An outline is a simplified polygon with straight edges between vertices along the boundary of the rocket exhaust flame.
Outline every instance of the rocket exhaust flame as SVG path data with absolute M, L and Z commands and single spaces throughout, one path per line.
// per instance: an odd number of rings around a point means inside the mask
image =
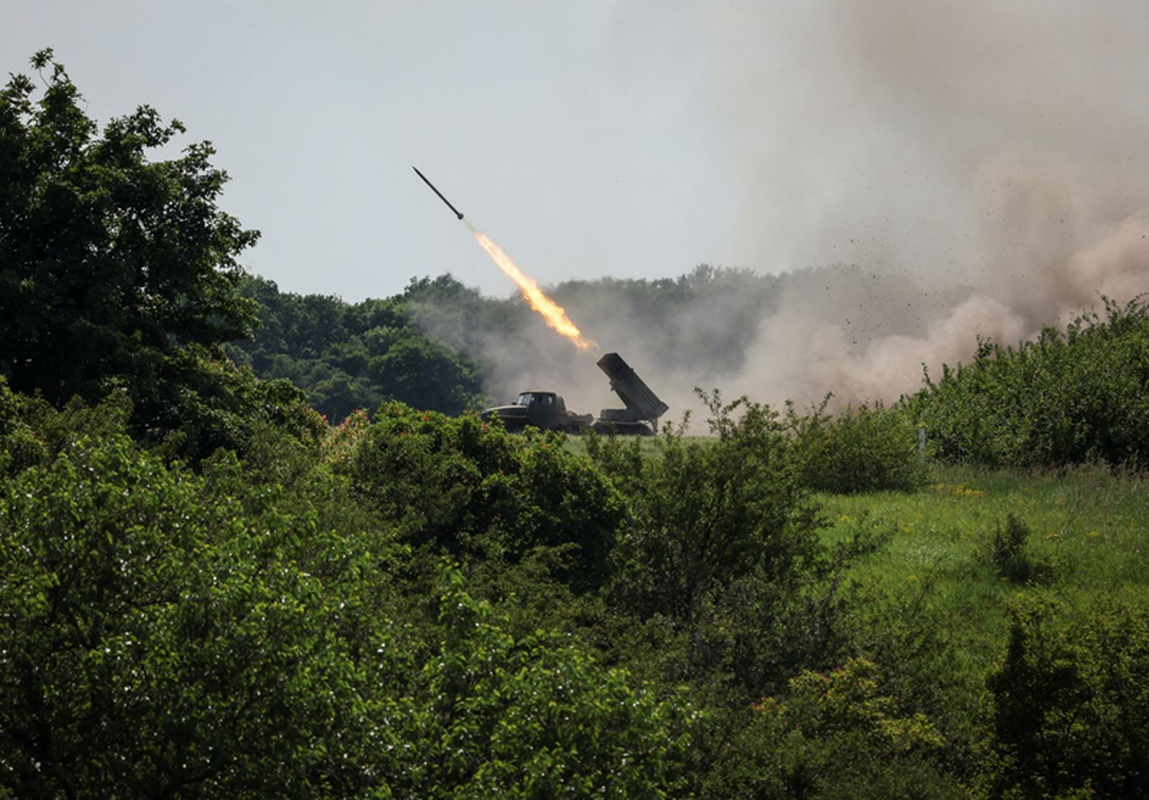
M 515 281 L 531 308 L 543 316 L 547 325 L 568 339 L 581 351 L 586 351 L 597 344 L 584 338 L 578 328 L 570 320 L 564 310 L 545 295 L 534 280 L 525 275 L 501 249 L 485 235 L 478 231 L 430 180 L 418 168 L 411 166 L 423 181 L 456 216 L 458 220 L 463 221 L 473 233 L 483 248 L 504 273 Z
M 500 247 L 484 234 L 471 227 L 478 242 L 500 269 L 518 285 L 523 296 L 532 308 L 543 316 L 547 325 L 569 340 L 581 351 L 586 351 L 597 344 L 585 338 L 567 315 L 564 309 L 547 297 L 533 279 L 525 275 Z

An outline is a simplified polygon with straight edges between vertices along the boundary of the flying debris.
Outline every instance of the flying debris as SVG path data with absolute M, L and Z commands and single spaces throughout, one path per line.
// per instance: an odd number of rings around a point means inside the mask
M 451 210 L 457 217 L 460 221 L 464 219 L 464 214 L 454 207 L 451 203 L 431 182 L 418 168 L 412 167 L 417 174 Z

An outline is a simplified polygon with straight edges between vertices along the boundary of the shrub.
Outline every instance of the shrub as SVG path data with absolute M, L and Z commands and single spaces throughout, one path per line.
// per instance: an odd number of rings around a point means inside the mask
M 792 525 L 803 495 L 786 458 L 787 441 L 776 412 L 742 398 L 726 405 L 718 393 L 701 395 L 711 410 L 710 428 L 717 438 L 712 442 L 686 441 L 683 429 L 667 432 L 655 442 L 655 455 L 635 464 L 640 474 L 630 479 L 630 515 L 615 555 L 618 574 L 612 590 L 620 602 L 640 616 L 661 614 L 684 620 L 696 619 L 709 592 L 761 567 L 778 576 L 789 575 L 798 561 L 814 551 L 817 542 L 813 531 Z
M 908 413 L 902 408 L 887 409 L 879 402 L 873 405 L 846 406 L 832 415 L 826 413 L 827 400 L 802 416 L 789 404 L 785 418 L 793 436 L 792 454 L 801 482 L 813 490 L 840 493 L 866 492 L 886 490 L 910 491 L 922 487 L 926 478 L 924 463 L 919 452 L 917 427 Z
M 340 539 L 309 528 L 308 518 L 269 514 L 249 519 L 237 501 L 214 493 L 207 481 L 140 451 L 121 433 L 98 439 L 78 437 L 50 463 L 24 469 L 0 490 L 0 695 L 0 783 L 21 796 L 84 796 L 106 792 L 109 786 L 135 796 L 215 796 L 296 795 L 329 783 L 362 753 L 354 744 L 335 746 L 335 728 L 351 742 L 360 741 L 361 707 L 356 701 L 357 670 L 337 634 L 356 611 L 348 593 L 361 565 Z M 328 567 L 322 582 L 301 561 L 301 541 Z
M 632 668 L 658 681 L 690 681 L 716 705 L 739 706 L 786 680 L 796 670 L 839 657 L 842 643 L 835 584 L 826 578 L 835 561 L 817 537 L 820 520 L 795 476 L 787 452 L 789 439 L 777 412 L 743 398 L 726 404 L 717 392 L 702 395 L 710 410 L 713 439 L 703 442 L 684 437 L 685 425 L 663 432 L 646 458 L 630 460 L 637 451 L 626 445 L 591 446 L 588 451 L 606 467 L 623 470 L 615 479 L 625 486 L 628 512 L 619 533 L 605 598 L 614 615 L 604 648 Z
M 998 759 L 989 788 L 995 796 L 1054 797 L 1077 793 L 1116 798 L 1144 796 L 1149 767 L 1149 615 L 1144 609 L 1107 602 L 1087 618 L 1066 623 L 1058 621 L 1059 607 L 1034 599 L 1015 608 L 1006 655 L 986 680 L 992 699 L 993 749 Z
M 509 633 L 507 620 L 496 615 L 489 604 L 474 600 L 465 590 L 461 572 L 451 567 L 441 570 L 440 617 L 445 638 L 405 695 L 383 705 L 398 747 L 385 755 L 389 787 L 399 796 L 439 798 L 500 796 L 546 798 L 561 796 L 680 797 L 688 775 L 684 771 L 699 716 L 679 694 L 660 699 L 652 688 L 640 686 L 623 670 L 604 668 L 566 637 L 539 630 L 519 638 Z
M 1053 565 L 1047 561 L 1035 558 L 1028 550 L 1027 545 L 1030 535 L 1030 528 L 1020 519 L 1010 512 L 1003 524 L 996 525 L 985 545 L 985 558 L 995 569 L 998 575 L 1012 583 L 1038 582 L 1053 579 Z
M 104 794 L 109 786 L 132 796 L 260 797 L 265 796 L 554 796 L 562 791 L 613 796 L 675 796 L 682 786 L 697 713 L 675 692 L 642 687 L 624 671 L 601 666 L 567 636 L 535 628 L 520 637 L 484 603 L 472 600 L 457 569 L 441 570 L 437 622 L 379 600 L 396 576 L 383 574 L 393 563 L 369 531 L 325 527 L 334 514 L 272 483 L 243 488 L 249 476 L 234 454 L 222 453 L 202 464 L 202 476 L 137 448 L 121 431 L 97 438 L 73 435 L 49 463 L 34 463 L 0 485 L 0 742 L 0 796 L 84 796 Z M 326 472 L 317 494 L 337 490 L 340 482 Z
M 395 403 L 382 406 L 346 468 L 357 492 L 385 522 L 399 526 L 401 534 L 410 544 L 469 560 L 491 559 L 493 563 L 514 563 L 541 547 L 566 552 L 565 578 L 584 589 L 605 580 L 607 557 L 624 509 L 617 489 L 589 462 L 566 451 L 562 434 L 542 433 L 514 436 L 471 415 L 453 419 L 434 412 L 420 412 Z
M 902 711 L 896 699 L 882 693 L 878 666 L 864 659 L 853 659 L 836 669 L 825 672 L 806 671 L 791 680 L 784 695 L 765 698 L 755 707 L 751 718 L 726 749 L 707 777 L 707 795 L 716 797 L 809 798 L 869 797 L 874 798 L 961 797 L 969 794 L 938 766 L 946 742 L 926 716 Z
M 943 367 L 942 378 L 935 383 L 926 376 L 927 386 L 904 405 L 927 426 L 938 457 L 950 462 L 978 463 L 993 466 L 1045 466 L 1099 462 L 1144 466 L 1149 463 L 1149 310 L 1141 297 L 1121 306 L 1104 297 L 1106 319 L 1091 313 L 1081 315 L 1062 332 L 1049 327 L 1036 339 L 1012 347 L 982 341 L 972 364 Z

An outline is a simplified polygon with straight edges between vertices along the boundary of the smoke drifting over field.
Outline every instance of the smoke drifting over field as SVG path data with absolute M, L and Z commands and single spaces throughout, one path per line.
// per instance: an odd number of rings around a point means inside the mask
M 740 252 L 753 253 L 754 269 L 782 275 L 776 280 L 726 273 L 694 293 L 669 284 L 651 290 L 681 294 L 682 303 L 654 304 L 611 285 L 558 287 L 558 298 L 589 337 L 623 354 L 678 413 L 689 405 L 689 387 L 715 385 L 762 400 L 814 402 L 831 390 L 842 400 L 891 399 L 920 387 L 921 368 L 970 358 L 979 336 L 1011 344 L 1098 302 L 1098 292 L 1122 302 L 1149 288 L 1149 99 L 1149 7 L 1141 0 L 1083 3 L 1067 0 L 924 2 L 881 0 L 766 4 L 748 1 L 720 4 L 682 4 L 675 13 L 634 16 L 635 40 L 660 34 L 659 24 L 692 25 L 703 37 L 691 56 L 714 76 L 709 108 L 729 132 L 739 190 L 745 193 Z M 511 340 L 489 341 L 484 356 L 496 365 L 491 391 L 501 396 L 532 385 L 562 388 L 582 411 L 609 404 L 603 376 L 570 346 L 539 331 L 529 336 L 536 353 Z

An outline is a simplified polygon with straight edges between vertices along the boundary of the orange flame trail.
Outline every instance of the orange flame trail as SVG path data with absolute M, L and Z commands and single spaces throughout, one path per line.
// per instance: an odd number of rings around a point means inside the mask
M 546 296 L 533 279 L 525 275 L 505 253 L 502 249 L 484 234 L 474 230 L 475 236 L 481 246 L 485 250 L 500 269 L 518 285 L 523 296 L 532 308 L 543 316 L 547 325 L 569 340 L 581 351 L 586 351 L 597 344 L 583 337 L 580 331 L 569 318 L 563 308 L 559 306 Z

